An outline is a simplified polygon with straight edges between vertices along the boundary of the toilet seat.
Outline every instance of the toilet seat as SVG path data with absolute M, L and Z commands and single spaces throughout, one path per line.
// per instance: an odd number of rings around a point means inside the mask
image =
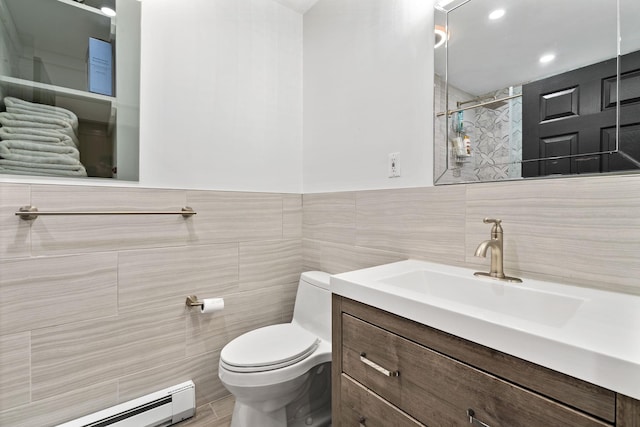
M 229 342 L 221 351 L 220 362 L 225 369 L 234 372 L 262 372 L 287 367 L 307 358 L 316 350 L 321 340 L 313 334 L 297 325 L 290 323 L 264 327 L 246 333 Z

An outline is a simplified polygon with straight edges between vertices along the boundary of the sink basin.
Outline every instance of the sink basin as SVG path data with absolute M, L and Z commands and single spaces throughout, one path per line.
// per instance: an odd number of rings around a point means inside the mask
M 415 297 L 429 298 L 434 303 L 440 302 L 450 307 L 452 304 L 463 309 L 471 307 L 474 309 L 541 323 L 550 326 L 561 326 L 571 319 L 585 300 L 580 298 L 528 288 L 524 285 L 479 278 L 472 275 L 468 277 L 452 274 L 442 273 L 430 270 L 414 270 L 379 279 L 380 283 L 413 293 Z
M 341 298 L 341 303 L 351 304 L 349 300 L 368 305 L 447 333 L 578 378 L 640 400 L 640 342 L 637 337 L 640 323 L 640 296 L 526 278 L 521 284 L 504 282 L 474 275 L 474 269 L 441 264 L 419 260 L 405 260 L 330 276 L 330 290 Z

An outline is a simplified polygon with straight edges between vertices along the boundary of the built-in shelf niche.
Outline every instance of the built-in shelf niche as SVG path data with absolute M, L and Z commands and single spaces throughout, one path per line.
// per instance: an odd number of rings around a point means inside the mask
M 139 79 L 140 3 L 135 0 L 116 0 L 117 17 L 107 17 L 99 9 L 71 0 L 0 0 L 0 97 L 11 96 L 33 102 L 53 105 L 71 110 L 78 116 L 81 159 L 90 176 L 138 180 Z M 110 42 L 113 47 L 114 97 L 88 92 L 87 62 L 88 42 L 90 37 Z M 118 93 L 119 86 L 126 86 L 128 90 Z

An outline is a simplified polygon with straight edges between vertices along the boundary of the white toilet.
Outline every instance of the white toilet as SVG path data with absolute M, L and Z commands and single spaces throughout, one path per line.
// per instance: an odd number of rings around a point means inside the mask
M 317 271 L 303 272 L 299 281 L 292 322 L 264 327 L 246 333 L 229 342 L 221 351 L 219 367 L 219 377 L 224 386 L 234 395 L 236 401 L 230 427 L 325 427 L 331 424 L 331 386 L 330 382 L 331 340 L 331 294 L 329 290 L 329 274 Z

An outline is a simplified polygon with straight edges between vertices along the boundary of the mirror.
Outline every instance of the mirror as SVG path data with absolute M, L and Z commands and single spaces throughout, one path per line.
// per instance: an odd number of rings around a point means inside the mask
M 440 0 L 435 9 L 435 119 L 434 168 L 436 184 L 490 181 L 600 173 L 627 173 L 640 171 L 640 30 L 632 17 L 640 16 L 640 3 L 635 0 L 524 0 L 513 2 L 494 0 Z
M 0 173 L 12 175 L 113 178 L 131 180 L 138 180 L 140 41 L 140 2 L 136 0 L 0 0 Z M 107 6 L 117 14 L 112 16 L 100 8 Z

